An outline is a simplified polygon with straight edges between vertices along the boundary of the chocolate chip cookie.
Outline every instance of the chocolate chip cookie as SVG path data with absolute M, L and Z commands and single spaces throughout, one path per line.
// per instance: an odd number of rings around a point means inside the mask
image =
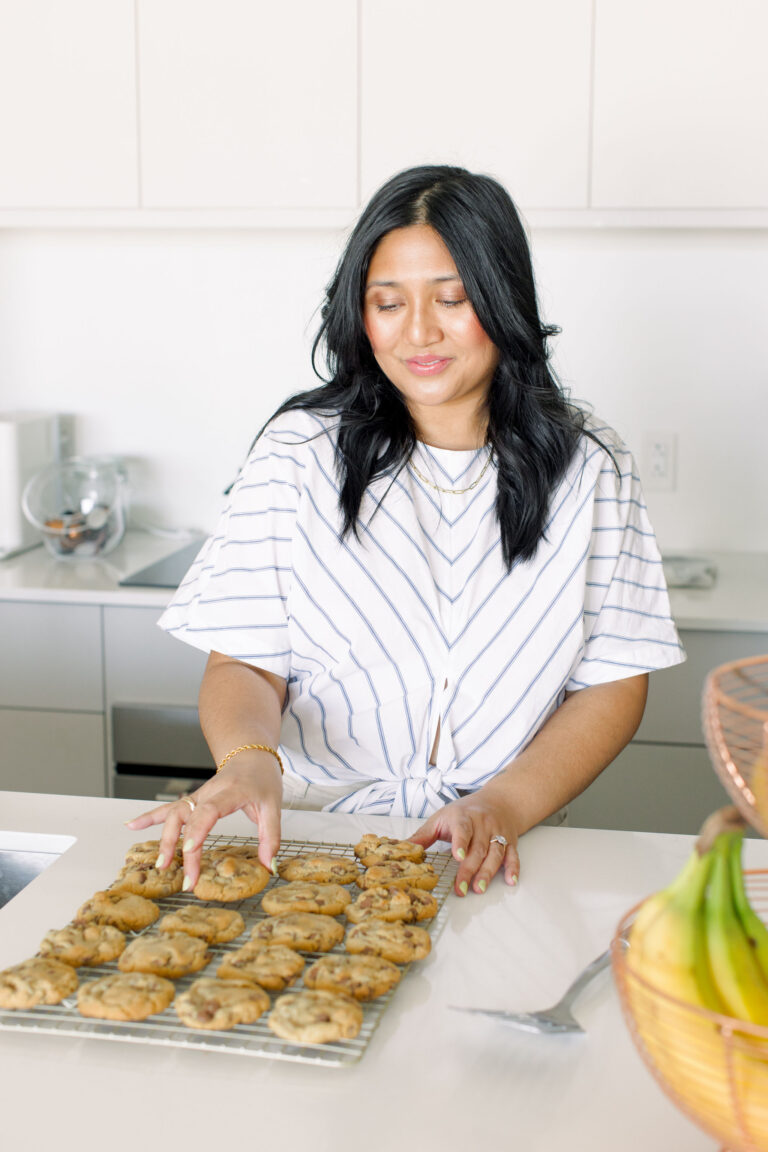
M 400 922 L 387 922 L 371 918 L 350 928 L 345 941 L 345 948 L 350 953 L 379 955 L 395 963 L 406 963 L 426 957 L 432 948 L 429 934 L 425 929 L 415 925 L 407 925 Z
M 283 945 L 297 951 L 326 952 L 342 941 L 344 934 L 344 927 L 339 921 L 328 915 L 309 913 L 290 913 L 280 916 L 261 919 L 254 926 L 251 932 L 251 939 L 269 945 Z
M 236 950 L 226 953 L 217 971 L 218 977 L 226 979 L 245 979 L 253 982 L 270 991 L 282 991 L 294 982 L 304 968 L 305 961 L 296 950 L 283 945 L 274 945 L 266 946 L 262 941 L 252 940 Z
M 278 874 L 285 881 L 304 881 L 317 884 L 335 883 L 343 885 L 355 882 L 360 874 L 360 870 L 355 861 L 347 858 L 323 854 L 310 856 L 297 856 L 289 858 L 278 865 Z
M 319 884 L 302 881 L 295 881 L 274 887 L 262 898 L 262 906 L 265 912 L 277 916 L 294 912 L 317 913 L 333 916 L 341 913 L 351 900 L 351 896 L 347 889 L 337 883 L 325 883 Z
M 302 990 L 284 994 L 278 998 L 267 1020 L 268 1026 L 276 1035 L 291 1042 L 305 1044 L 319 1044 L 352 1038 L 357 1035 L 362 1025 L 363 1015 L 361 1007 L 353 998 L 324 990 Z
M 165 915 L 158 924 L 158 930 L 162 932 L 185 932 L 192 936 L 203 939 L 209 944 L 218 944 L 230 942 L 245 930 L 245 921 L 237 910 L 214 907 L 206 907 L 195 904 L 188 904 Z
M 140 931 L 156 921 L 159 916 L 159 908 L 154 902 L 142 896 L 118 890 L 111 889 L 96 892 L 77 912 L 73 922 L 78 926 L 89 923 L 110 924 L 124 932 L 133 932 Z
M 176 989 L 170 980 L 148 973 L 132 972 L 114 974 L 82 984 L 78 992 L 77 1007 L 82 1016 L 123 1021 L 138 1021 L 165 1010 L 173 999 Z
M 31 1008 L 41 1004 L 56 1004 L 74 992 L 78 986 L 78 978 L 73 966 L 56 959 L 34 957 L 8 968 L 0 972 L 0 1008 L 16 1010 Z
M 195 896 L 204 901 L 214 901 L 231 902 L 241 900 L 257 894 L 265 887 L 271 878 L 271 874 L 257 859 L 236 852 L 215 849 L 202 852 L 201 868 L 198 880 L 193 890 Z
M 68 925 L 60 929 L 50 930 L 42 940 L 39 949 L 39 954 L 44 957 L 60 960 L 72 966 L 96 966 L 108 963 L 116 959 L 126 947 L 126 938 L 124 933 L 112 925 L 91 923 L 80 926 Z
M 355 955 L 329 954 L 316 960 L 305 973 L 304 982 L 307 987 L 338 992 L 353 996 L 356 1000 L 367 1001 L 385 994 L 400 981 L 401 971 L 396 964 L 378 955 Z
M 112 886 L 112 890 L 128 892 L 152 899 L 160 899 L 179 893 L 182 889 L 184 875 L 182 861 L 174 859 L 167 868 L 160 870 L 148 863 L 136 862 L 129 864 L 122 868 Z
M 185 933 L 159 933 L 138 936 L 127 947 L 118 960 L 118 967 L 123 973 L 138 972 L 160 975 L 169 979 L 175 979 L 201 970 L 209 962 L 211 955 L 205 941 Z
M 388 886 L 379 886 L 364 890 L 358 898 L 347 906 L 344 913 L 351 922 L 358 923 L 372 917 L 388 921 L 416 922 L 433 918 L 437 914 L 438 908 L 437 900 L 431 893 L 423 889 Z
M 219 979 L 203 977 L 195 981 L 188 989 L 177 996 L 174 1007 L 179 1019 L 188 1027 L 203 1029 L 228 1030 L 240 1024 L 254 1023 L 270 1007 L 270 999 L 266 992 L 256 984 L 242 979 Z
M 358 881 L 358 886 L 365 889 L 381 886 L 391 886 L 403 888 L 412 887 L 431 891 L 438 884 L 438 877 L 432 864 L 428 863 L 418 863 L 406 861 L 391 861 L 373 865 L 367 868 Z
M 423 847 L 409 841 L 390 838 L 369 833 L 364 835 L 354 848 L 355 854 L 365 867 L 390 861 L 409 861 L 420 864 L 424 859 L 425 851 Z

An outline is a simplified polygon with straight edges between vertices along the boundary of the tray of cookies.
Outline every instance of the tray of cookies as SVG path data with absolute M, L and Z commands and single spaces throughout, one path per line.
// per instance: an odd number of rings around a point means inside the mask
M 247 837 L 212 835 L 206 842 L 199 879 L 192 892 L 184 893 L 181 850 L 163 870 L 156 869 L 157 840 L 133 845 L 111 887 L 87 896 L 67 925 L 47 931 L 36 954 L 0 972 L 0 1029 L 87 1036 L 337 1066 L 359 1060 L 409 967 L 428 956 L 448 914 L 444 899 L 453 888 L 456 866 L 449 852 L 426 851 L 412 843 L 366 833 L 357 845 L 287 840 L 281 843 L 275 877 L 257 860 L 257 841 Z

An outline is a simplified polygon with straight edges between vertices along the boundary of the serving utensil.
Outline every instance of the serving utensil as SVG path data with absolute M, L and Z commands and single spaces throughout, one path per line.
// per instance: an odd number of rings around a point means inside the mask
M 524 1031 L 541 1034 L 580 1033 L 585 1031 L 571 1012 L 571 1007 L 581 992 L 596 975 L 610 964 L 611 952 L 610 947 L 593 960 L 574 980 L 557 1003 L 549 1008 L 531 1012 L 525 1012 L 456 1006 L 449 1006 L 454 1010 L 491 1017 L 501 1022 Z

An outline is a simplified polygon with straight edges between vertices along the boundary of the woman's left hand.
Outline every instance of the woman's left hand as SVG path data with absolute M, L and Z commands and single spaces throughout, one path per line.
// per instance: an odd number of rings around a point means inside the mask
M 498 798 L 484 798 L 482 789 L 438 809 L 409 839 L 428 849 L 437 839 L 450 842 L 453 857 L 459 864 L 455 882 L 455 892 L 463 897 L 470 889 L 479 894 L 484 893 L 490 880 L 502 868 L 506 884 L 517 885 L 519 875 L 518 834 L 513 815 L 499 804 Z

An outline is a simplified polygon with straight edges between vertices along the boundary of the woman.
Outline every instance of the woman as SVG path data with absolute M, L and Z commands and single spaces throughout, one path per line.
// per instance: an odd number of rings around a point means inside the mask
M 195 885 L 203 841 L 220 816 L 242 809 L 259 827 L 259 858 L 271 867 L 280 841 L 280 804 L 429 817 L 412 838 L 425 846 L 444 839 L 458 862 L 456 891 L 482 893 L 500 868 L 508 884 L 518 882 L 518 837 L 579 795 L 631 739 L 643 714 L 649 671 L 684 659 L 672 621 L 659 557 L 631 457 L 616 435 L 567 403 L 547 364 L 548 328 L 539 320 L 528 243 L 511 199 L 496 181 L 457 168 L 421 167 L 398 174 L 377 193 L 360 218 L 329 287 L 313 358 L 325 348 L 329 382 L 285 402 L 256 440 L 220 522 L 160 622 L 168 631 L 210 653 L 200 693 L 200 721 L 219 770 L 193 795 L 130 821 L 133 830 L 164 822 L 159 856 L 167 862 L 184 824 L 185 887 Z

